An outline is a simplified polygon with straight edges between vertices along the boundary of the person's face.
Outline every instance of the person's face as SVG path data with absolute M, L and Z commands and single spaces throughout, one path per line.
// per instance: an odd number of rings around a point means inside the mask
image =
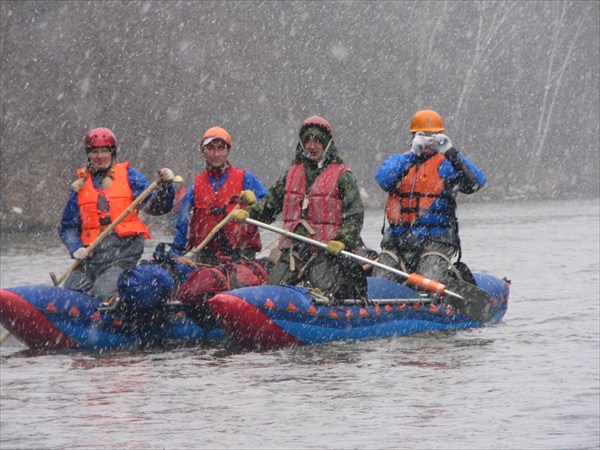
M 174 182 L 173 184 L 175 192 L 179 192 L 182 188 L 183 187 L 183 183 L 179 182 Z
M 309 159 L 315 161 L 319 161 L 324 153 L 324 147 L 322 143 L 315 137 L 311 135 L 303 144 L 304 148 L 307 154 Z
M 201 152 L 205 159 L 209 167 L 216 168 L 221 168 L 226 164 L 230 150 L 230 148 L 227 143 L 220 139 L 216 139 L 201 148 Z
M 97 171 L 101 171 L 109 168 L 112 162 L 112 153 L 110 147 L 96 147 L 87 155 L 93 167 Z

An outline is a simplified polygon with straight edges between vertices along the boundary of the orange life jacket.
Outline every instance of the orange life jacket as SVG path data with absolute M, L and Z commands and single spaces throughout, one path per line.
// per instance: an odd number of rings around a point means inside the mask
M 311 238 L 321 242 L 325 242 L 335 237 L 342 222 L 343 203 L 338 186 L 339 177 L 350 169 L 339 163 L 330 163 L 322 173 L 318 175 L 307 194 L 306 189 L 306 175 L 303 163 L 297 163 L 289 169 L 287 174 L 283 204 L 283 228 L 293 232 L 299 224 L 303 223 Z M 279 245 L 281 249 L 289 248 L 292 242 L 290 238 L 282 237 Z
M 194 187 L 194 206 L 189 225 L 189 234 L 188 245 L 190 250 L 201 243 L 221 220 L 233 209 L 236 204 L 232 199 L 240 194 L 243 189 L 245 171 L 234 167 L 230 166 L 223 184 L 216 193 L 211 184 L 207 170 L 202 172 L 196 177 Z M 257 251 L 261 250 L 260 234 L 255 226 L 229 221 L 222 230 L 228 241 L 229 246 L 234 249 L 248 249 Z M 214 238 L 206 247 L 214 250 L 218 249 L 220 245 Z M 242 208 L 247 205 L 242 203 Z
M 88 176 L 78 193 L 78 201 L 82 225 L 81 239 L 84 245 L 89 245 L 93 243 L 102 231 L 122 213 L 127 209 L 134 199 L 132 190 L 129 184 L 127 174 L 128 162 L 116 163 L 113 168 L 113 178 L 109 187 L 105 189 L 97 189 L 93 184 L 92 177 Z M 119 237 L 125 237 L 143 234 L 145 239 L 150 239 L 150 233 L 145 225 L 138 216 L 137 211 L 133 211 L 120 222 L 114 230 Z M 108 211 L 99 210 L 99 201 L 108 206 Z M 79 177 L 84 176 L 85 169 L 79 168 L 77 172 Z
M 412 166 L 394 191 L 389 194 L 386 204 L 386 213 L 388 221 L 392 225 L 400 225 L 409 226 L 413 224 L 424 214 L 432 212 L 429 208 L 436 199 L 448 196 L 442 194 L 445 189 L 444 181 L 439 175 L 438 168 L 445 158 L 442 154 L 437 154 L 419 165 Z M 438 213 L 446 214 L 445 210 Z

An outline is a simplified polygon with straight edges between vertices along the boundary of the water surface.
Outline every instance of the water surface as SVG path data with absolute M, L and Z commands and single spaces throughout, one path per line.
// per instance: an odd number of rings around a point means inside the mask
M 360 342 L 349 342 L 257 353 L 232 352 L 222 347 L 193 347 L 146 351 L 32 353 L 11 337 L 1 348 L 0 448 L 341 448 L 364 449 L 399 448 L 422 449 L 584 449 L 600 447 L 599 414 L 599 208 L 596 200 L 459 205 L 464 260 L 472 269 L 511 279 L 512 289 L 507 315 L 501 324 L 478 329 Z M 54 235 L 2 235 L 1 287 L 50 282 L 48 270 L 61 274 L 71 263 Z M 369 246 L 379 250 L 381 213 L 370 212 L 362 236 Z M 275 238 L 265 234 L 266 245 Z M 149 243 L 148 254 L 157 241 Z

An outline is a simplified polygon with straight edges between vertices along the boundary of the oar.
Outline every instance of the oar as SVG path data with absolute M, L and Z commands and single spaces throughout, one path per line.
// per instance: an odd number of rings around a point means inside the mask
M 232 210 L 227 214 L 225 218 L 216 225 L 209 233 L 202 242 L 183 256 L 188 258 L 196 254 L 205 248 L 208 244 L 218 232 L 220 230 L 230 221 L 233 214 L 240 206 L 237 203 Z
M 150 184 L 119 216 L 102 231 L 92 244 L 87 247 L 88 253 L 89 254 L 114 230 L 116 226 L 132 212 L 140 203 L 144 201 L 159 184 L 160 179 L 158 179 Z M 50 275 L 52 279 L 54 286 L 59 286 L 65 279 L 83 260 L 76 259 L 66 271 L 57 279 L 54 272 L 50 270 Z
M 378 262 L 347 251 L 342 251 L 341 254 L 354 259 L 394 273 L 406 279 L 409 284 L 418 286 L 428 291 L 440 294 L 445 294 L 462 299 L 461 295 L 445 289 L 445 285 L 433 280 L 430 280 L 418 274 L 408 274 L 391 267 L 382 264 Z M 283 229 L 281 229 L 249 218 L 244 221 L 250 224 L 281 234 L 287 237 L 302 241 L 321 248 L 326 249 L 327 244 L 312 239 Z
M 452 281 L 453 290 L 449 290 L 445 285 L 437 281 L 428 279 L 421 275 L 416 273 L 408 274 L 396 269 L 353 253 L 346 251 L 342 251 L 341 254 L 367 264 L 369 264 L 400 276 L 406 279 L 408 283 L 422 288 L 430 292 L 452 297 L 455 301 L 447 302 L 456 307 L 462 313 L 478 321 L 487 322 L 491 319 L 491 296 L 486 291 L 468 283 L 459 281 Z M 245 222 L 261 228 L 266 229 L 293 239 L 299 240 L 324 249 L 327 248 L 327 244 L 312 239 L 304 236 L 257 221 L 253 219 L 247 218 Z
M 2 343 L 12 334 L 7 330 L 5 330 L 0 337 L 0 345 L 2 345 Z

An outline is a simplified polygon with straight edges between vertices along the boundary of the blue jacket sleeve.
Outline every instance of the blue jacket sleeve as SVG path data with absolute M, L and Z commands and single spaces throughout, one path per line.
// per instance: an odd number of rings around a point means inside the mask
M 186 192 L 181 202 L 181 205 L 177 217 L 175 227 L 175 233 L 173 243 L 175 245 L 185 248 L 187 244 L 187 238 L 189 221 L 191 217 L 194 197 L 194 186 L 192 185 Z M 180 255 L 186 251 L 171 248 L 169 253 Z
M 252 190 L 256 197 L 257 201 L 261 201 L 264 196 L 265 198 L 267 191 L 265 188 L 255 175 L 249 172 L 246 172 L 244 177 L 243 184 L 244 190 Z
M 377 171 L 374 178 L 382 189 L 387 192 L 393 191 L 396 187 L 397 183 L 408 171 L 415 161 L 415 155 L 410 152 L 393 155 L 386 159 Z
M 487 180 L 483 172 L 478 168 L 465 156 L 454 149 L 450 149 L 446 154 L 446 161 L 440 166 L 440 176 L 446 180 L 452 180 L 452 184 L 456 185 L 461 193 L 467 194 L 471 194 L 478 191 L 486 184 Z
M 81 240 L 81 219 L 78 201 L 77 200 L 77 194 L 72 188 L 66 205 L 64 210 L 58 231 L 61 239 L 71 255 L 79 248 L 84 246 Z
M 172 209 L 175 193 L 172 184 L 167 187 L 161 185 L 149 195 L 147 199 L 142 202 L 144 212 L 148 213 L 149 215 L 158 216 L 168 213 Z M 136 169 L 128 166 L 128 180 L 133 192 L 134 197 L 138 197 L 150 184 L 144 175 Z

